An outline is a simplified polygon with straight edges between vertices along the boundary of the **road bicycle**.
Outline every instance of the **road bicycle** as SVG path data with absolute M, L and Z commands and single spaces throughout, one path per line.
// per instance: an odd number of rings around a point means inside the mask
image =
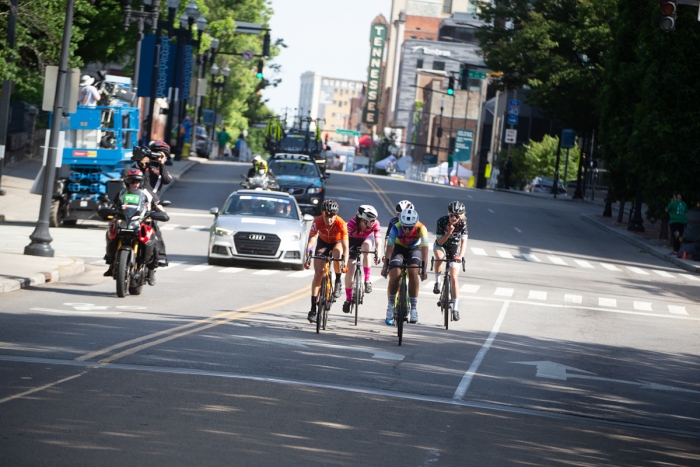
M 404 263 L 400 266 L 401 270 L 399 286 L 399 290 L 394 303 L 394 323 L 397 327 L 398 339 L 398 345 L 401 346 L 402 342 L 404 322 L 408 321 L 410 309 L 410 297 L 408 291 L 408 281 L 407 270 L 411 268 L 419 268 L 419 276 L 423 275 L 424 268 L 425 264 L 422 261 L 420 266 L 414 265 L 407 265 L 404 259 Z
M 454 261 L 454 258 L 450 259 L 441 259 L 432 257 L 431 262 L 431 266 L 430 270 L 433 271 L 434 263 L 439 262 L 447 263 L 444 273 L 442 274 L 443 278 L 443 283 L 440 294 L 438 305 L 443 313 L 445 329 L 448 329 L 449 323 L 452 319 L 452 296 L 451 298 L 452 281 L 449 272 L 450 270 L 449 263 Z M 465 272 L 465 261 L 462 257 L 461 262 L 463 271 Z
M 358 324 L 359 305 L 363 303 L 364 293 L 363 272 L 361 266 L 364 263 L 360 261 L 360 257 L 359 254 L 355 264 L 355 269 L 353 277 L 352 300 L 351 312 L 354 312 L 355 326 L 359 325 Z M 362 251 L 358 252 L 365 255 L 370 254 L 374 254 L 375 265 L 377 263 L 378 253 L 376 249 L 373 251 Z
M 333 284 L 330 269 L 331 262 L 336 261 L 343 262 L 343 258 L 335 258 L 324 256 L 308 256 L 306 262 L 310 263 L 311 259 L 319 259 L 325 261 L 323 276 L 317 302 L 316 333 L 320 333 L 321 327 L 325 332 L 327 325 L 328 314 L 335 299 L 333 295 Z M 341 270 L 344 269 L 344 263 L 341 263 Z

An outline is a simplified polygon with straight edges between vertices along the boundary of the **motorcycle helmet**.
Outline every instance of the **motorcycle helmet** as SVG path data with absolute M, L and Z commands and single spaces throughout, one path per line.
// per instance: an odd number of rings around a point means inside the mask
M 268 169 L 266 161 L 265 161 L 261 159 L 261 160 L 256 163 L 255 166 L 255 170 L 259 175 L 263 175 L 266 174 Z
M 397 215 L 397 216 L 403 211 L 407 209 L 414 209 L 414 206 L 410 201 L 406 200 L 402 200 L 397 204 L 395 208 Z
M 170 155 L 170 146 L 166 143 L 162 141 L 151 141 L 148 146 L 151 151 L 158 152 L 163 152 L 168 158 Z
M 262 157 L 259 155 L 257 154 L 253 156 L 252 163 L 254 167 L 256 166 L 258 162 L 263 161 Z
M 323 209 L 326 213 L 333 214 L 337 214 L 339 210 L 339 206 L 337 202 L 335 200 L 331 199 L 326 199 L 323 203 Z
M 464 204 L 458 201 L 452 201 L 448 206 L 448 213 L 461 215 L 465 213 L 466 209 Z
M 418 223 L 419 217 L 417 211 L 409 208 L 402 211 L 399 216 L 399 221 L 403 227 L 414 227 Z
M 129 169 L 124 177 L 124 182 L 128 185 L 138 182 L 138 183 L 142 183 L 144 179 L 143 173 L 140 169 L 134 168 Z
M 376 210 L 373 206 L 369 205 L 361 205 L 358 210 L 357 216 L 362 219 L 369 222 L 376 220 L 378 216 L 378 214 Z

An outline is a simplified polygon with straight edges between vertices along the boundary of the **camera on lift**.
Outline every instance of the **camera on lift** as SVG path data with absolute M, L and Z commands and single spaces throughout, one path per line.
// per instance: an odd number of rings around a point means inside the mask
M 151 151 L 148 147 L 144 146 L 137 146 L 133 148 L 132 161 L 139 162 L 145 158 L 148 158 L 150 167 L 158 168 L 161 164 L 160 159 L 161 155 L 159 152 L 155 152 Z
M 110 106 L 114 105 L 114 100 L 116 99 L 128 103 L 132 103 L 135 97 L 134 93 L 122 86 L 116 83 L 106 81 L 107 76 L 104 71 L 98 71 L 97 74 L 99 79 L 94 84 L 101 96 L 97 104 L 99 106 Z

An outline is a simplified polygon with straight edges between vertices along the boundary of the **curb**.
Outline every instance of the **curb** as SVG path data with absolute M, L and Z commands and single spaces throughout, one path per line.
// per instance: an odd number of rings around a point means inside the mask
M 654 247 L 646 242 L 638 238 L 632 234 L 628 234 L 625 232 L 600 222 L 596 219 L 586 214 L 581 214 L 581 219 L 605 231 L 634 245 L 655 256 L 671 263 L 687 271 L 691 272 L 700 273 L 700 264 L 694 264 L 689 261 L 670 256 L 666 252 Z
M 69 264 L 47 272 L 41 272 L 24 277 L 11 277 L 0 279 L 0 293 L 5 293 L 27 288 L 33 286 L 37 286 L 60 281 L 68 279 L 83 273 L 85 269 L 84 261 L 79 258 L 73 258 L 73 263 Z
M 182 170 L 178 174 L 172 175 L 173 180 L 169 185 L 164 185 L 160 192 L 158 195 L 162 200 L 162 197 L 165 193 L 175 182 L 179 181 L 182 176 L 188 172 L 191 168 L 200 163 L 199 161 L 194 161 L 188 160 L 186 164 Z

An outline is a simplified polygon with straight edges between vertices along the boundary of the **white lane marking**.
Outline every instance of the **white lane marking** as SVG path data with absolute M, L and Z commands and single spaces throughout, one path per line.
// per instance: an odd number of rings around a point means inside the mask
M 574 263 L 575 262 L 579 265 L 584 268 L 594 268 L 588 261 L 582 260 L 574 259 Z
M 675 314 L 688 315 L 687 310 L 686 312 L 685 306 L 680 306 L 668 305 L 668 308 L 670 313 Z
M 480 248 L 476 248 L 472 247 L 471 249 L 473 253 L 473 254 L 481 256 L 487 256 L 487 254 L 484 249 Z
M 301 278 L 310 276 L 314 274 L 314 270 L 304 270 L 302 271 L 298 271 L 288 275 L 287 277 L 301 277 Z
M 44 308 L 30 308 L 30 311 L 39 311 L 59 314 L 82 315 L 116 315 L 121 314 L 121 312 L 111 311 L 89 311 L 67 310 L 63 310 Z
M 180 227 L 180 224 L 168 224 L 170 223 L 162 225 L 159 227 L 161 231 L 169 231 L 174 230 L 179 227 Z
M 180 265 L 187 264 L 187 262 L 169 262 L 169 264 L 167 267 L 163 267 L 157 268 L 161 270 L 166 270 L 174 268 Z
M 649 275 L 647 272 L 637 267 L 629 266 L 626 268 L 633 272 L 640 275 Z
M 362 352 L 371 353 L 373 359 L 380 359 L 400 361 L 404 360 L 405 356 L 404 355 L 366 347 L 359 347 L 347 345 L 337 345 L 310 340 L 282 338 L 269 338 L 249 336 L 234 336 L 234 338 L 241 338 L 286 345 L 303 348 L 309 348 L 306 346 L 313 346 Z
M 195 217 L 209 218 L 213 218 L 213 214 L 203 214 L 193 213 L 173 212 L 169 210 L 168 211 L 168 215 L 171 216 Z
M 565 294 L 564 299 L 566 304 L 581 304 L 582 302 L 582 297 L 581 295 L 569 294 Z
M 633 304 L 635 310 L 646 311 L 653 311 L 652 308 L 652 304 L 648 302 L 644 302 L 634 301 Z
M 102 265 L 106 266 L 105 260 L 98 260 L 96 261 L 91 262 L 88 264 L 95 265 Z
M 257 275 L 267 276 L 275 274 L 279 272 L 278 270 L 260 270 L 252 274 Z
M 474 199 L 473 198 L 471 195 L 468 195 L 466 196 L 470 199 Z
M 599 306 L 612 307 L 617 307 L 616 299 L 599 297 L 598 302 L 599 302 Z
M 226 273 L 231 274 L 240 272 L 245 270 L 245 268 L 231 267 L 226 267 L 217 272 L 222 273 Z
M 205 226 L 199 225 L 193 225 L 184 230 L 187 231 L 196 231 L 207 230 L 209 229 Z
M 196 272 L 200 272 L 211 268 L 214 266 L 209 265 L 205 263 L 206 264 L 202 264 L 190 267 L 185 269 L 185 271 Z
M 652 270 L 652 271 L 660 276 L 668 278 L 673 278 L 674 276 L 669 273 L 665 271 L 657 270 Z
M 511 297 L 514 291 L 514 289 L 510 288 L 505 288 L 499 287 L 495 289 L 494 295 L 499 296 Z
M 522 232 L 519 228 L 515 227 L 514 228 L 518 233 L 522 233 Z
M 548 258 L 551 262 L 555 264 L 567 266 L 568 264 L 562 259 L 558 257 L 554 256 L 548 256 Z
M 547 292 L 543 291 L 539 291 L 531 290 L 529 292 L 528 299 L 543 300 L 547 300 Z
M 611 271 L 616 271 L 618 272 L 623 271 L 614 265 L 606 263 L 600 263 L 603 267 Z
M 539 258 L 536 255 L 532 254 L 527 254 L 525 253 L 521 255 L 528 261 L 533 262 L 541 262 Z
M 501 325 L 504 319 L 509 305 L 509 301 L 505 301 L 502 307 L 498 317 L 490 334 L 472 362 L 469 368 L 463 377 L 454 394 L 452 399 L 462 400 L 464 397 L 480 365 L 499 331 Z
M 467 284 L 460 286 L 460 292 L 469 293 L 475 293 L 480 289 L 480 285 Z
M 502 250 L 497 250 L 497 253 L 503 258 L 510 259 L 514 259 L 513 255 L 508 251 Z
M 41 391 L 62 383 L 79 377 L 85 374 L 89 370 L 86 370 L 77 375 L 73 375 L 51 383 L 44 385 L 40 387 L 34 388 L 21 393 L 0 399 L 0 404 L 16 399 L 20 398 L 33 393 Z
M 700 281 L 700 278 L 696 277 L 698 276 L 694 276 L 687 274 L 679 274 L 680 276 L 685 278 L 686 279 L 694 281 Z
M 494 213 L 494 211 L 492 209 L 488 208 L 487 208 L 489 212 Z

